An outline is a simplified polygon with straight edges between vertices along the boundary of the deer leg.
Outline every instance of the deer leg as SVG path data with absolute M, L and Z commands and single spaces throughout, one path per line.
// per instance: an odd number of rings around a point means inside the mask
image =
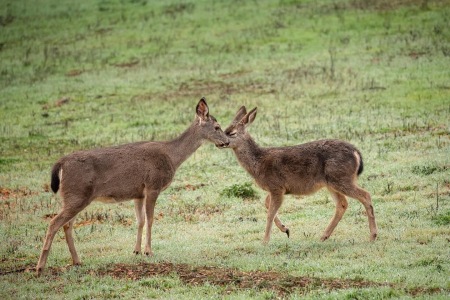
M 348 206 L 348 203 L 346 197 L 342 194 L 331 189 L 329 189 L 330 192 L 335 202 L 336 208 L 335 213 L 328 226 L 324 232 L 321 238 L 321 241 L 324 241 L 329 238 L 335 228 L 340 221 L 346 210 Z
M 81 265 L 81 262 L 76 251 L 74 244 L 73 235 L 72 236 L 73 230 L 73 225 L 75 220 L 74 216 L 69 222 L 64 225 L 63 225 L 66 241 L 68 245 L 69 250 L 71 254 L 72 260 L 72 264 L 75 265 Z
M 352 184 L 344 190 L 340 191 L 344 194 L 350 197 L 358 200 L 362 203 L 365 208 L 368 218 L 370 233 L 370 240 L 372 241 L 376 240 L 377 236 L 377 227 L 372 203 L 370 194 L 366 191 L 364 189 L 360 188 L 354 184 Z
M 276 225 L 280 230 L 282 232 L 286 233 L 289 239 L 289 237 L 290 233 L 289 228 L 286 227 L 281 221 L 278 217 L 279 216 L 275 215 L 274 221 Z M 267 209 L 269 209 L 270 203 L 270 194 L 268 194 L 265 200 L 265 205 Z
M 159 191 L 152 190 L 148 190 L 146 191 L 145 200 L 145 210 L 147 225 L 145 251 L 144 253 L 149 256 L 153 256 L 153 253 L 151 249 L 151 233 L 154 216 L 154 210 L 157 198 L 159 194 Z
M 269 242 L 271 233 L 272 225 L 276 216 L 277 212 L 281 205 L 282 204 L 283 196 L 282 194 L 278 194 L 270 193 L 270 200 L 267 217 L 266 227 L 264 241 L 262 241 L 266 244 Z
M 42 273 L 47 261 L 48 256 L 51 246 L 52 242 L 57 231 L 64 225 L 68 222 L 72 220 L 78 212 L 82 210 L 85 206 L 77 208 L 63 208 L 51 221 L 49 225 L 43 247 L 36 269 L 37 275 L 39 275 Z M 73 245 L 73 239 L 70 238 L 72 245 L 69 244 L 69 250 L 73 246 L 73 250 L 75 249 Z
M 138 254 L 141 252 L 141 246 L 143 229 L 145 224 L 144 200 L 145 199 L 134 199 L 135 207 L 135 211 L 137 222 L 137 235 L 135 247 L 133 253 Z

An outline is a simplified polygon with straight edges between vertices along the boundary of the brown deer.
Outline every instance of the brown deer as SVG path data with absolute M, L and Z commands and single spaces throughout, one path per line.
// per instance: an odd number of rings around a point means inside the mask
M 336 206 L 335 214 L 322 236 L 321 241 L 328 239 L 344 214 L 348 206 L 346 196 L 359 200 L 364 206 L 368 217 L 370 232 L 370 240 L 375 240 L 377 236 L 377 228 L 370 194 L 356 185 L 357 176 L 363 171 L 363 163 L 360 151 L 345 141 L 328 139 L 315 141 L 295 146 L 263 148 L 257 145 L 246 129 L 255 119 L 257 111 L 256 107 L 248 113 L 243 105 L 238 111 L 232 123 L 224 132 L 230 139 L 229 147 L 232 148 L 239 162 L 262 189 L 268 192 L 265 202 L 265 206 L 268 210 L 264 241 L 264 243 L 269 243 L 272 225 L 275 221 L 276 226 L 289 237 L 289 230 L 276 215 L 281 205 L 285 194 L 307 195 L 315 192 L 324 187 L 328 189 L 334 199 Z
M 229 141 L 214 117 L 210 115 L 208 105 L 203 97 L 197 105 L 195 120 L 181 135 L 173 140 L 164 142 L 138 142 L 117 146 L 84 151 L 78 151 L 63 157 L 53 166 L 51 180 L 51 188 L 56 193 L 59 188 L 62 199 L 62 209 L 50 222 L 41 254 L 36 269 L 38 275 L 42 273 L 45 266 L 53 238 L 58 230 L 63 226 L 65 235 L 74 266 L 80 264 L 80 260 L 75 249 L 72 233 L 75 216 L 93 201 L 98 201 L 114 203 L 134 199 L 138 230 L 134 253 L 140 253 L 143 227 L 147 219 L 146 233 L 145 254 L 152 255 L 151 244 L 151 232 L 155 205 L 158 195 L 170 185 L 177 169 L 185 160 L 199 148 L 204 140 L 208 140 L 214 143 L 218 147 L 226 147 Z

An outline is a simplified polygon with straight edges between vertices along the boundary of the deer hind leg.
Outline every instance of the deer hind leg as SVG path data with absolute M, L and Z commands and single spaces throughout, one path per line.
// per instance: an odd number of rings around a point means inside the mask
M 64 207 L 50 222 L 45 239 L 44 243 L 36 269 L 37 274 L 40 275 L 43 271 L 46 264 L 51 245 L 55 235 L 59 229 L 72 220 L 76 215 L 79 212 L 86 206 L 75 207 L 77 208 L 72 207 L 68 208 Z M 70 241 L 70 245 L 68 241 L 69 249 L 75 250 L 73 243 L 73 239 L 71 236 L 71 230 L 69 225 L 70 232 L 69 239 L 66 234 L 66 240 Z M 74 258 L 73 254 L 72 256 L 73 260 Z
M 145 194 L 145 212 L 147 224 L 146 237 L 145 251 L 144 253 L 149 256 L 153 256 L 153 253 L 151 247 L 151 233 L 154 216 L 154 210 L 157 198 L 159 194 L 159 191 L 151 190 L 147 190 Z
M 270 198 L 267 217 L 267 218 L 264 241 L 262 241 L 266 244 L 269 242 L 271 233 L 272 225 L 273 224 L 278 211 L 282 203 L 283 199 L 283 194 L 271 193 L 270 194 Z
M 135 211 L 137 222 L 137 235 L 135 247 L 133 253 L 138 254 L 141 252 L 142 235 L 145 222 L 144 200 L 145 199 L 134 199 L 135 207 Z
M 69 222 L 64 225 L 63 225 L 66 241 L 70 252 L 72 257 L 72 261 L 73 265 L 81 265 L 81 262 L 76 251 L 74 244 L 73 235 L 72 236 L 73 231 L 73 227 L 75 219 L 75 217 L 69 221 Z
M 335 202 L 336 208 L 335 213 L 330 222 L 328 226 L 324 232 L 321 238 L 321 241 L 324 241 L 330 237 L 335 228 L 342 218 L 348 206 L 348 203 L 346 197 L 342 194 L 338 192 L 331 189 L 329 189 L 330 192 Z
M 289 228 L 284 225 L 278 217 L 279 216 L 275 215 L 274 221 L 276 225 L 279 229 L 282 232 L 286 233 L 289 239 L 289 237 L 290 233 Z M 268 210 L 270 206 L 270 194 L 268 194 L 265 200 L 265 205 Z
M 370 233 L 370 240 L 372 241 L 376 240 L 377 236 L 377 232 L 378 232 L 374 213 L 374 209 L 372 203 L 371 196 L 368 192 L 363 189 L 352 183 L 352 184 L 339 191 L 350 197 L 358 200 L 362 203 L 365 208 L 368 218 Z

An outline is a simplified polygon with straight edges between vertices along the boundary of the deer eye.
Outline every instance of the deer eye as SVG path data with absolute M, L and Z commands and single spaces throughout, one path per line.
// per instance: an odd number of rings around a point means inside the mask
M 215 127 L 214 128 L 215 132 L 216 131 L 220 130 L 220 128 L 221 127 L 217 126 Z
M 235 131 L 233 131 L 227 134 L 231 137 L 234 136 L 236 136 L 237 132 Z

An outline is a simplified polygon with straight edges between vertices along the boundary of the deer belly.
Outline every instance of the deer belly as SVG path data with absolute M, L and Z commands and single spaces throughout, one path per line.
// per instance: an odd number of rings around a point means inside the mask
M 98 201 L 104 203 L 118 203 L 123 201 L 123 200 L 121 201 L 112 197 L 98 197 L 94 199 L 94 201 Z
M 316 192 L 320 189 L 325 186 L 322 182 L 317 182 L 315 183 L 298 184 L 294 184 L 286 188 L 289 192 L 289 194 L 303 195 L 307 195 L 312 194 Z

